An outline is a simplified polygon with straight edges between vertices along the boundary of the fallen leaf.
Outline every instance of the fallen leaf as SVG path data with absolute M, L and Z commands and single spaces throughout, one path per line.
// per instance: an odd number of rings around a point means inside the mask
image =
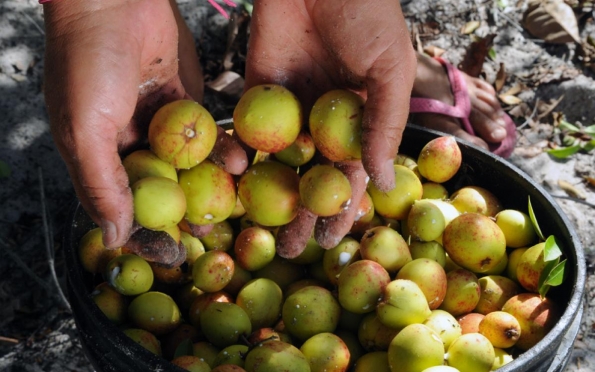
M 571 7 L 562 0 L 530 0 L 529 5 L 523 17 L 523 24 L 527 31 L 534 36 L 551 43 L 556 43 L 560 44 L 570 42 L 580 42 L 578 23 Z
M 584 200 L 587 198 L 586 194 L 581 190 L 570 183 L 566 181 L 562 180 L 558 180 L 558 186 L 568 194 L 569 196 L 578 198 Z
M 523 102 L 522 99 L 512 95 L 498 95 L 499 99 L 506 104 L 509 105 L 514 106 L 512 105 L 517 105 Z
M 505 68 L 504 63 L 500 63 L 500 66 L 496 76 L 495 84 L 495 88 L 496 92 L 499 92 L 503 87 L 506 81 L 507 76 Z
M 464 58 L 459 67 L 462 71 L 473 77 L 479 77 L 483 69 L 483 64 L 492 46 L 496 34 L 490 34 L 471 43 L 467 50 Z
M 470 21 L 465 24 L 461 30 L 461 33 L 467 35 L 468 35 L 474 32 L 479 27 L 481 23 L 478 21 Z
M 504 95 L 516 95 L 525 89 L 525 86 L 519 83 L 517 83 L 509 89 L 503 93 L 501 94 Z
M 217 92 L 225 94 L 231 97 L 240 97 L 243 90 L 244 84 L 244 79 L 240 75 L 235 72 L 231 71 L 224 71 L 218 76 L 214 80 L 204 83 L 207 87 Z
M 435 46 L 431 45 L 424 47 L 423 50 L 425 53 L 432 57 L 439 57 L 445 53 L 445 50 Z
M 587 182 L 592 186 L 595 187 L 595 178 L 587 176 L 585 177 L 584 177 Z

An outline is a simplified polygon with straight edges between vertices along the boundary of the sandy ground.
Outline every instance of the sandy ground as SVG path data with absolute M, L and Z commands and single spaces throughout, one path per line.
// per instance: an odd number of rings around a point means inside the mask
M 59 281 L 63 287 L 64 268 L 61 258 L 61 234 L 68 225 L 65 212 L 75 199 L 66 169 L 52 142 L 42 92 L 44 37 L 42 10 L 35 0 L 5 0 L 0 3 L 0 258 L 0 371 L 91 371 L 89 365 L 80 349 L 72 319 L 58 289 L 51 279 L 54 267 Z M 456 63 L 461 60 L 470 39 L 459 31 L 464 23 L 471 20 L 485 21 L 477 33 L 482 34 L 497 31 L 495 42 L 496 60 L 485 62 L 484 69 L 489 80 L 493 79 L 499 63 L 505 63 L 508 73 L 507 88 L 521 81 L 528 87 L 518 96 L 531 108 L 543 102 L 565 96 L 554 110 L 565 114 L 569 121 L 589 125 L 595 122 L 595 86 L 592 72 L 575 63 L 576 49 L 571 46 L 550 46 L 525 34 L 519 24 L 519 11 L 512 8 L 494 11 L 493 2 L 454 1 L 420 1 L 412 2 L 405 10 L 409 20 L 416 26 L 437 25 L 441 32 L 420 32 L 420 42 L 446 49 L 445 57 Z M 544 141 L 552 138 L 551 127 L 545 120 L 526 121 L 518 127 L 521 135 L 518 147 L 511 161 L 551 192 L 577 230 L 587 254 L 590 274 L 594 270 L 590 265 L 595 252 L 595 193 L 593 187 L 585 184 L 582 177 L 587 174 L 593 175 L 594 154 L 578 154 L 565 161 L 557 161 L 535 149 Z M 221 58 L 225 48 L 227 28 L 225 20 L 201 0 L 179 0 L 180 5 L 198 41 L 202 42 L 202 51 L 214 59 Z M 595 293 L 594 277 L 590 275 L 587 286 L 587 311 L 568 371 L 591 371 L 595 369 Z M 209 92 L 205 103 L 217 119 L 228 117 L 233 104 Z M 577 186 L 586 196 L 585 200 L 570 196 L 558 187 L 560 179 Z M 593 35 L 592 16 L 582 31 Z

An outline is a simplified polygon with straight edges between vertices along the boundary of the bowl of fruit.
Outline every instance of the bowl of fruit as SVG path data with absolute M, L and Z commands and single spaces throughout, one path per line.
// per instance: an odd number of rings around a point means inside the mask
M 353 203 L 350 180 L 333 162 L 357 160 L 360 155 L 362 99 L 347 91 L 330 91 L 317 101 L 302 128 L 303 114 L 294 94 L 279 86 L 262 84 L 246 92 L 236 107 L 233 119 L 216 123 L 202 106 L 183 100 L 166 105 L 155 114 L 149 129 L 149 148 L 132 153 L 123 160 L 133 192 L 135 224 L 129 243 L 109 251 L 101 243 L 101 232 L 77 202 L 71 210 L 72 223 L 64 237 L 69 296 L 83 349 L 97 371 L 408 371 L 562 371 L 567 364 L 582 318 L 586 267 L 580 240 L 559 206 L 541 186 L 513 165 L 488 152 L 450 136 L 413 125 L 407 125 L 394 167 L 398 186 L 386 193 L 368 183 L 359 203 Z M 208 158 L 215 143 L 218 125 L 234 133 L 255 152 L 246 170 L 235 177 Z M 332 247 L 311 229 L 308 221 L 330 219 L 353 208 L 356 218 L 346 235 Z

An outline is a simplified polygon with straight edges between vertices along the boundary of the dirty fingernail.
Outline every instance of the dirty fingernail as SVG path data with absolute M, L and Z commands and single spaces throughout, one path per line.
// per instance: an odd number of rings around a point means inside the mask
M 103 220 L 101 224 L 103 244 L 107 247 L 112 247 L 112 245 L 116 242 L 117 238 L 117 230 L 116 225 L 112 222 L 111 221 Z
M 491 134 L 494 139 L 500 139 L 505 137 L 506 135 L 506 131 L 504 128 L 500 127 L 495 129 L 494 129 Z
M 391 190 L 395 187 L 394 168 L 394 159 L 389 159 L 384 163 L 382 171 L 381 179 L 382 185 L 378 185 L 386 192 Z

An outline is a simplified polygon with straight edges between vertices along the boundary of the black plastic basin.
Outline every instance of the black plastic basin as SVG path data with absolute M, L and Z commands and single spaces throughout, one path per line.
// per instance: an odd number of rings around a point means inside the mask
M 563 285 L 551 289 L 548 295 L 564 308 L 563 316 L 547 336 L 536 345 L 499 370 L 503 372 L 519 372 L 562 371 L 568 362 L 583 315 L 583 296 L 586 273 L 585 257 L 579 238 L 563 212 L 550 195 L 527 175 L 510 163 L 463 141 L 459 141 L 464 164 L 458 174 L 446 184 L 450 191 L 463 186 L 474 185 L 483 187 L 493 192 L 503 203 L 505 208 L 512 208 L 526 211 L 529 197 L 541 228 L 546 236 L 555 235 L 567 259 L 567 277 Z M 143 371 L 183 371 L 165 360 L 150 353 L 129 339 L 99 311 L 89 296 L 94 284 L 93 278 L 83 270 L 78 261 L 77 250 L 79 241 L 84 234 L 95 226 L 80 205 L 76 204 L 71 211 L 72 224 L 64 236 L 65 257 L 68 270 L 68 292 L 83 349 L 97 371 Z M 425 143 L 443 134 L 410 124 L 405 130 L 400 153 L 417 155 Z

